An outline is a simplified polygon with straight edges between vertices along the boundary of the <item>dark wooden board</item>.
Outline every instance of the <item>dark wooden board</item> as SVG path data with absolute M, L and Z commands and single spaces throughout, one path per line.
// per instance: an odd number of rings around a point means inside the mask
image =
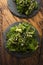
M 40 37 L 42 36 L 42 32 L 43 22 L 42 23 L 43 19 L 43 0 L 41 0 L 41 8 L 39 12 L 33 17 L 28 19 L 22 19 L 12 15 L 12 14 L 8 8 L 7 0 L 0 0 L 0 7 L 2 11 L 0 14 L 0 21 L 1 25 L 0 30 L 0 65 L 38 65 L 38 62 L 39 62 L 40 65 L 43 65 L 43 50 L 41 49 L 42 50 L 41 53 L 41 57 L 39 57 L 40 52 L 40 48 L 38 49 L 36 53 L 34 53 L 34 55 L 30 57 L 22 59 L 19 59 L 14 56 L 12 57 L 9 53 L 8 55 L 8 51 L 7 53 L 5 49 L 4 50 L 4 46 L 3 43 L 4 45 L 3 40 L 3 33 L 1 32 L 3 32 L 7 29 L 9 25 L 13 24 L 14 22 L 21 21 L 27 21 L 31 23 L 35 28 L 36 26 L 37 31 L 38 30 Z M 39 21 L 41 24 L 39 26 Z M 40 62 L 39 61 L 39 59 L 41 59 Z M 3 18 L 1 18 L 2 15 Z M 42 47 L 43 49 L 43 46 Z M 19 62 L 19 63 L 18 64 L 18 62 Z

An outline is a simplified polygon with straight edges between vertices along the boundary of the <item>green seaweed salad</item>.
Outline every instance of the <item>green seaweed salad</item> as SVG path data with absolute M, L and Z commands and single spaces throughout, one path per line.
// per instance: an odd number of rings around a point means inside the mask
M 21 22 L 21 24 L 19 21 L 18 25 L 15 25 L 12 27 L 10 29 L 6 34 L 6 39 L 7 37 L 6 42 L 7 40 L 6 48 L 10 51 L 15 52 L 13 51 L 18 52 L 20 52 L 25 53 L 23 52 L 27 53 L 25 52 L 31 52 L 35 51 L 38 47 L 39 46 L 38 43 L 36 32 L 36 29 L 29 23 L 25 22 Z
M 35 0 L 12 0 L 15 1 L 16 5 L 17 5 L 17 9 L 20 14 L 23 14 L 28 16 L 33 13 L 33 11 L 38 9 L 38 2 Z

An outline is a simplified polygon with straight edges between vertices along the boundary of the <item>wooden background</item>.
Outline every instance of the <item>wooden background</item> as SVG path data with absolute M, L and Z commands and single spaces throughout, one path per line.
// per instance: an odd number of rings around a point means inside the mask
M 43 45 L 41 48 L 41 56 L 40 53 L 40 48 L 30 57 L 26 58 L 22 58 L 22 60 L 20 57 L 20 59 L 10 55 L 9 53 L 8 55 L 8 51 L 7 53 L 5 49 L 4 50 L 3 41 L 4 41 L 3 38 L 3 33 L 9 25 L 10 25 L 15 22 L 24 21 L 30 22 L 35 28 L 36 26 L 37 31 L 38 30 L 40 37 L 40 38 L 43 37 L 42 33 L 43 35 L 43 0 L 41 0 L 41 6 L 40 11 L 36 14 L 37 15 L 31 18 L 25 19 L 21 19 L 15 16 L 9 11 L 7 3 L 7 0 L 0 0 L 0 65 L 43 65 Z M 40 59 L 39 57 L 40 54 Z M 41 45 L 41 42 L 40 43 Z

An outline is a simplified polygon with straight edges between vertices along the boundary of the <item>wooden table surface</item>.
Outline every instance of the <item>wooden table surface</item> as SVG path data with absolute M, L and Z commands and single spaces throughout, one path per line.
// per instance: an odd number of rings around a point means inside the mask
M 40 55 L 40 48 L 31 57 L 28 57 L 28 58 L 23 58 L 22 59 L 21 58 L 20 59 L 10 55 L 10 54 L 8 54 L 8 52 L 6 52 L 6 50 L 4 49 L 4 46 L 3 46 L 3 41 L 5 41 L 3 40 L 3 33 L 6 29 L 10 25 L 16 22 L 19 22 L 19 21 L 27 21 L 27 22 L 30 22 L 38 31 L 40 36 L 40 39 L 42 37 L 42 33 L 43 33 L 43 0 L 41 0 L 41 8 L 40 8 L 40 11 L 35 16 L 31 18 L 28 18 L 28 19 L 22 19 L 15 16 L 10 12 L 10 10 L 8 9 L 7 0 L 0 0 L 0 65 L 38 65 L 39 64 L 39 65 L 43 65 L 43 50 L 41 50 L 41 55 Z M 39 58 L 39 55 L 40 55 L 40 58 Z M 43 49 L 43 47 L 42 48 Z M 40 60 L 39 59 L 40 59 Z M 40 61 L 40 62 L 39 62 Z

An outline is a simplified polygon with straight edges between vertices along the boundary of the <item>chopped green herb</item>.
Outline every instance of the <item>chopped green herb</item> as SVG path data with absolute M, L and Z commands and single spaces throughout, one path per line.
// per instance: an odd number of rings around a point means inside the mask
M 31 24 L 26 22 L 21 22 L 23 23 L 19 23 L 18 25 L 11 27 L 9 31 L 6 35 L 7 39 L 6 42 L 7 40 L 6 48 L 10 49 L 8 50 L 11 51 L 21 52 L 25 52 L 29 51 L 29 53 L 31 49 L 31 51 L 35 51 L 38 47 L 38 43 L 36 34 L 36 30 Z
M 35 10 L 37 10 L 38 6 L 38 2 L 35 0 L 12 0 L 15 1 L 16 5 L 17 5 L 17 9 L 20 14 L 23 14 L 28 16 Z

